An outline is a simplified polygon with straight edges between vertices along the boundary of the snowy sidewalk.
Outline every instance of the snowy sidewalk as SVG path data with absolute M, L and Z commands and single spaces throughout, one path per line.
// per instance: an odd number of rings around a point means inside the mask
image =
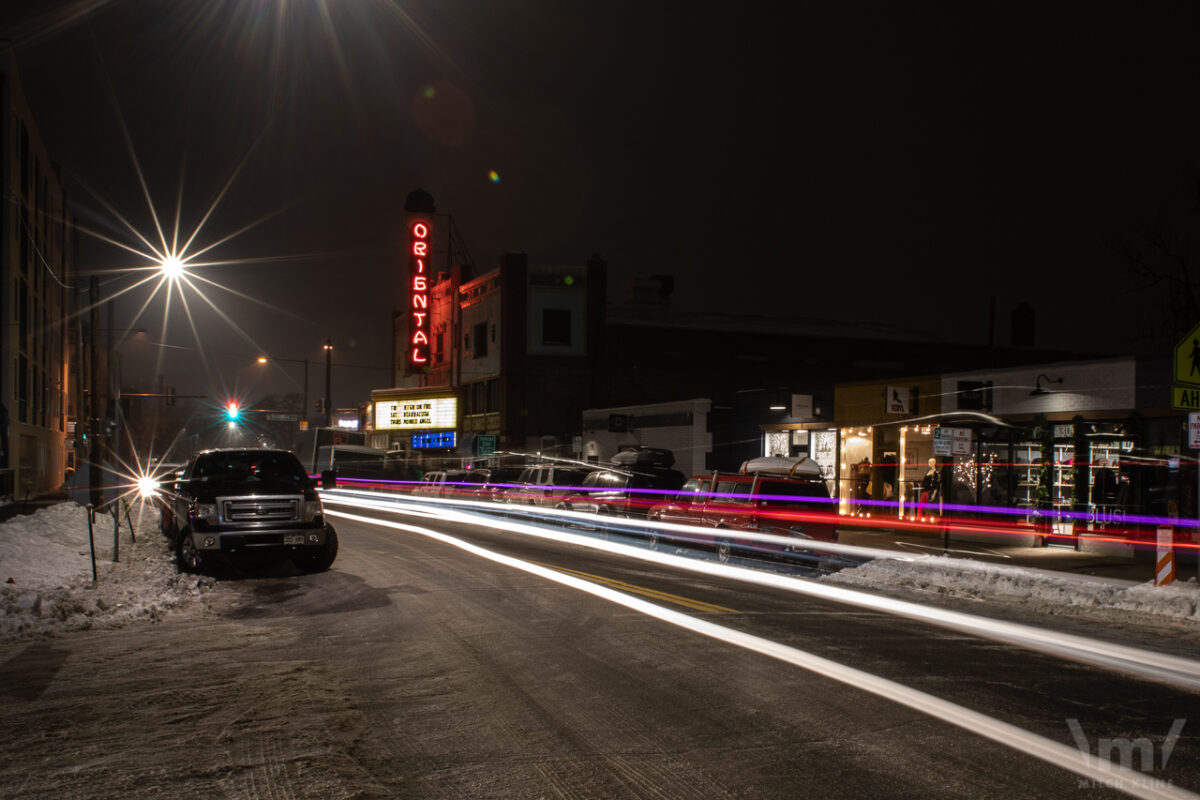
M 119 547 L 121 562 L 112 562 L 113 524 L 111 515 L 97 515 L 94 527 L 98 581 L 93 584 L 88 539 L 87 510 L 69 501 L 12 518 L 0 525 L 0 639 L 22 638 L 64 631 L 122 627 L 138 620 L 155 621 L 170 610 L 198 603 L 203 592 L 215 584 L 210 578 L 178 574 L 164 537 L 158 531 L 158 512 L 148 504 L 140 515 L 135 502 L 132 515 L 137 538 L 136 544 L 131 541 L 128 524 L 122 516 Z
M 154 622 L 165 614 L 205 608 L 204 595 L 219 583 L 210 577 L 178 574 L 166 540 L 157 530 L 158 511 L 147 505 L 140 518 L 135 504 L 136 545 L 130 541 L 127 524 L 122 520 L 119 563 L 112 562 L 112 517 L 99 515 L 94 529 L 99 582 L 92 582 L 85 508 L 65 501 L 27 516 L 17 516 L 0 526 L 0 640 L 32 637 L 75 630 L 122 627 L 135 622 Z M 924 550 L 890 543 L 905 560 L 880 559 L 822 578 L 830 583 L 888 594 L 898 593 L 974 604 L 983 602 L 1037 616 L 1070 615 L 1134 626 L 1158 626 L 1165 622 L 1200 632 L 1200 585 L 1194 579 L 1167 587 L 1154 587 L 1147 582 L 1033 568 L 1025 558 L 1002 558 L 1003 553 L 973 553 L 981 558 L 942 557 L 939 545 L 926 537 Z M 859 536 L 850 531 L 843 542 L 883 546 L 883 535 Z M 960 548 L 953 556 L 972 555 L 971 551 Z M 1061 556 L 1089 556 L 1064 551 Z

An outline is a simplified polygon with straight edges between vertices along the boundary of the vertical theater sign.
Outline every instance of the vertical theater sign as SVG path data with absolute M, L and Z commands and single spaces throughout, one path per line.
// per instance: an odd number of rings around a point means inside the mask
M 410 216 L 408 220 L 408 254 L 409 266 L 408 305 L 410 321 L 406 363 L 406 374 L 423 373 L 428 365 L 430 356 L 429 275 L 428 267 L 432 237 L 432 224 L 429 218 L 421 216 Z

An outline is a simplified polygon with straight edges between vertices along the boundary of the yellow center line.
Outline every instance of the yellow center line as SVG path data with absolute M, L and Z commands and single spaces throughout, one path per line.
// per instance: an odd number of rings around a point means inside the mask
M 740 613 L 733 609 L 640 586 L 622 581 L 580 571 L 563 568 L 555 565 L 536 562 L 531 562 L 540 566 L 607 586 L 611 588 L 636 594 L 651 598 L 668 602 L 698 611 L 715 614 L 732 613 Z

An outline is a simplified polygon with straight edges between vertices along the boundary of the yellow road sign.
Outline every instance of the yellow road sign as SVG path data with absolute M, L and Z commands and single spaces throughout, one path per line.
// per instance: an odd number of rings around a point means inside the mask
M 1172 386 L 1172 408 L 1193 411 L 1200 411 L 1200 388 Z
M 1179 341 L 1174 350 L 1173 362 L 1174 366 L 1174 382 L 1200 386 L 1200 322 Z

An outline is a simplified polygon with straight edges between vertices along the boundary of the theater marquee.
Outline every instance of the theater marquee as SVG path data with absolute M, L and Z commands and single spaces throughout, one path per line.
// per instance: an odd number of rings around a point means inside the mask
M 378 401 L 375 407 L 375 425 L 377 430 L 416 429 L 455 429 L 457 425 L 457 397 L 434 397 L 398 400 Z

